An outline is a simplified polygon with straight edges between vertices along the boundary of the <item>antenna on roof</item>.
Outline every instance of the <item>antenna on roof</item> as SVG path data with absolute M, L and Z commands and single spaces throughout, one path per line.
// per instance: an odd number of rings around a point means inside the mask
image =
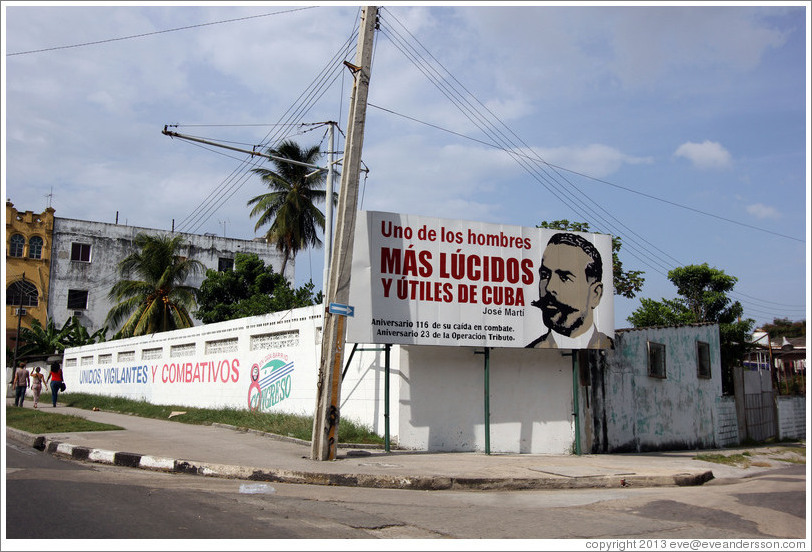
M 53 197 L 53 188 L 51 185 L 50 192 L 50 193 L 45 195 L 48 199 L 47 207 L 50 208 L 51 208 L 51 201 Z

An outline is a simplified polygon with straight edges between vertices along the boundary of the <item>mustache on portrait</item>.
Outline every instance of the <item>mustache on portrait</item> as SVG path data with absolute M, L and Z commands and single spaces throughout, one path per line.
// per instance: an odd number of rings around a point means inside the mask
M 548 294 L 542 298 L 531 301 L 530 305 L 540 309 L 543 311 L 546 307 L 552 307 L 556 310 L 564 314 L 565 316 L 577 311 L 578 310 L 559 301 L 553 296 Z

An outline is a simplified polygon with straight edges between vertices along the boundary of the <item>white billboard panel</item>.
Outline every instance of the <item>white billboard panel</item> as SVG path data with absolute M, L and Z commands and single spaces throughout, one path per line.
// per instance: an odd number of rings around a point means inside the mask
M 347 322 L 347 338 L 349 342 L 465 346 L 557 348 L 611 348 L 614 324 L 611 236 L 607 235 L 494 224 L 381 212 L 361 211 L 356 223 L 349 305 L 355 310 Z

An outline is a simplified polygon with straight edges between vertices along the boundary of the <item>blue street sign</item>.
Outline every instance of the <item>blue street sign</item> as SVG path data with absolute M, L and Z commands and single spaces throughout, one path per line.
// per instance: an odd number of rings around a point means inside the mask
M 353 306 L 337 303 L 330 303 L 328 309 L 331 314 L 335 314 L 353 317 L 354 315 L 354 308 Z

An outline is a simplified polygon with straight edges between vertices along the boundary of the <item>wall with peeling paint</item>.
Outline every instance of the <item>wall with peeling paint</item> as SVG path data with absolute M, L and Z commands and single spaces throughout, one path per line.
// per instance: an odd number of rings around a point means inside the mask
M 615 350 L 607 354 L 603 362 L 604 370 L 595 377 L 601 379 L 593 383 L 602 387 L 599 404 L 591 406 L 599 410 L 600 415 L 586 416 L 591 420 L 599 420 L 601 435 L 590 446 L 601 452 L 621 452 L 709 448 L 717 446 L 717 425 L 720 408 L 729 414 L 730 406 L 722 397 L 719 330 L 716 324 L 697 324 L 674 327 L 661 327 L 616 331 Z M 648 342 L 660 343 L 666 347 L 666 373 L 664 378 L 649 376 Z M 698 377 L 697 342 L 709 343 L 711 363 L 710 378 Z

